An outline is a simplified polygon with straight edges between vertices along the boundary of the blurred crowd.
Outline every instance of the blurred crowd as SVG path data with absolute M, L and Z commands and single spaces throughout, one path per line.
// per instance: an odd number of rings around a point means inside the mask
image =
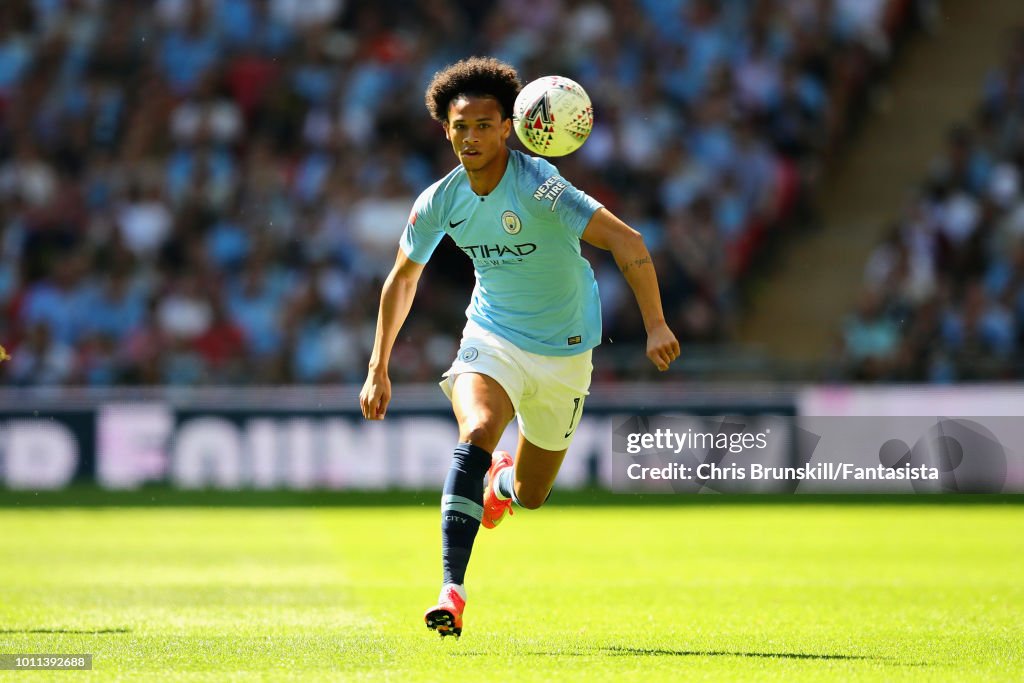
M 864 90 L 891 53 L 891 38 L 917 4 L 908 0 L 557 0 L 474 2 L 468 0 L 4 0 L 0 5 L 0 340 L 14 357 L 0 368 L 3 383 L 89 385 L 362 381 L 371 344 L 379 292 L 415 195 L 456 164 L 452 152 L 423 107 L 423 90 L 436 69 L 471 54 L 491 54 L 517 65 L 525 81 L 550 73 L 567 74 L 587 87 L 597 111 L 595 131 L 582 150 L 557 162 L 562 173 L 644 234 L 658 264 L 669 321 L 684 343 L 727 341 L 736 311 L 736 286 L 772 230 L 798 213 Z M 455 248 L 443 244 L 427 271 L 414 311 L 396 346 L 391 368 L 395 380 L 434 380 L 454 356 L 471 284 L 471 266 Z M 1016 200 L 1016 167 L 965 132 L 956 142 L 944 178 L 915 209 L 927 213 L 938 201 L 961 219 L 949 231 L 949 259 L 973 241 L 982 207 Z M 975 326 L 994 327 L 994 353 L 1003 353 L 1009 290 L 1020 291 L 1020 245 L 1015 261 L 999 260 L 972 280 L 974 307 L 943 326 L 950 344 L 974 348 Z M 643 341 L 643 328 L 631 295 L 610 259 L 592 254 L 604 301 L 605 335 L 621 349 Z M 986 136 L 1005 136 L 1020 84 L 1020 67 L 989 86 Z M 894 238 L 890 258 L 875 258 L 874 277 L 894 292 L 898 269 L 920 256 L 918 242 Z M 603 365 L 604 379 L 634 372 L 626 363 Z
M 944 382 L 1018 379 L 1024 372 L 1024 132 L 1024 28 L 1015 28 L 1003 63 L 988 75 L 973 122 L 950 129 L 944 149 L 932 163 L 929 174 L 870 258 L 865 268 L 865 285 L 856 309 L 849 315 L 842 332 L 842 374 L 866 381 L 883 380 Z

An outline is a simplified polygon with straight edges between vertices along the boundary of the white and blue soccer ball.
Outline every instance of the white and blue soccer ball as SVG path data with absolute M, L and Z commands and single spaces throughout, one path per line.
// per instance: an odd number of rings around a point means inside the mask
M 591 101 L 584 88 L 574 81 L 562 76 L 552 75 L 539 78 L 526 85 L 520 92 L 515 102 L 513 117 L 514 128 L 519 139 L 528 150 L 544 157 L 560 157 L 575 151 L 586 141 L 593 127 L 594 116 Z

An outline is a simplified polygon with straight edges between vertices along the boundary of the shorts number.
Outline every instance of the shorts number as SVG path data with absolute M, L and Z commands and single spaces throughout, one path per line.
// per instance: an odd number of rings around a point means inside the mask
M 564 438 L 571 436 L 575 428 L 574 424 L 576 419 L 577 413 L 579 411 L 581 399 L 579 398 L 574 398 L 573 400 L 574 404 L 572 416 L 571 417 L 568 431 L 565 433 Z

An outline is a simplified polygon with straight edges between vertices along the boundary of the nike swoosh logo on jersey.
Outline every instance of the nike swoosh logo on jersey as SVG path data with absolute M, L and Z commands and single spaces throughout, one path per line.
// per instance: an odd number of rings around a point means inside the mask
M 466 221 L 468 219 L 462 219 L 462 220 L 452 223 L 454 222 L 449 221 L 449 227 L 453 229 L 457 227 Z

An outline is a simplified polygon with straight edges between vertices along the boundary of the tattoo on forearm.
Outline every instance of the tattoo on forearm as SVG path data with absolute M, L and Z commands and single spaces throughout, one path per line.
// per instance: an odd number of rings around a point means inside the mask
M 633 267 L 638 267 L 652 262 L 650 257 L 648 256 L 624 263 L 620 267 L 621 272 L 625 273 Z

